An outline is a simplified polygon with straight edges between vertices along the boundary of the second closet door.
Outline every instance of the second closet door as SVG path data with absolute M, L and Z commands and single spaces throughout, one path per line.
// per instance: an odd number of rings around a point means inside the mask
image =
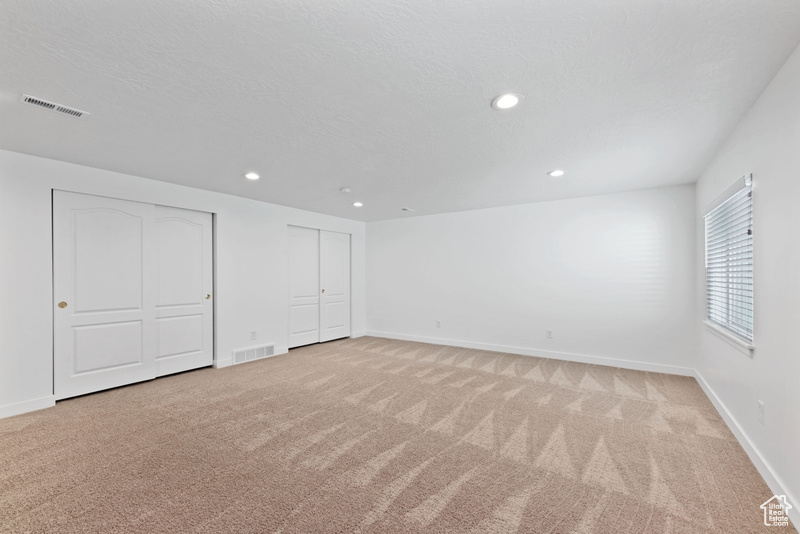
M 290 290 L 289 317 L 289 348 L 315 343 L 319 342 L 320 293 L 319 230 L 299 227 L 289 226 L 289 286 Z
M 308 228 L 289 226 L 289 286 L 290 290 L 289 309 L 289 348 L 346 337 L 350 336 L 350 235 L 346 234 Z
M 320 342 L 346 337 L 350 336 L 350 234 L 345 234 L 320 230 Z

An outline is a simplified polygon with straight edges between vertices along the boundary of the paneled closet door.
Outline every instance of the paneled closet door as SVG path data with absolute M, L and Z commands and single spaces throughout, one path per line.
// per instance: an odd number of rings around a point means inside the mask
M 320 257 L 319 230 L 293 226 L 289 226 L 288 230 L 289 250 L 289 331 L 288 348 L 320 342 Z
M 156 338 L 156 375 L 160 376 L 211 365 L 213 361 L 212 226 L 212 214 L 163 206 L 155 206 L 156 264 L 156 308 L 155 312 Z
M 57 400 L 153 378 L 156 374 L 155 343 L 155 298 L 154 205 L 55 191 L 53 200 L 54 308 L 54 393 Z
M 350 290 L 350 235 L 348 234 L 320 230 L 320 341 L 323 342 L 350 336 L 350 303 L 351 299 Z

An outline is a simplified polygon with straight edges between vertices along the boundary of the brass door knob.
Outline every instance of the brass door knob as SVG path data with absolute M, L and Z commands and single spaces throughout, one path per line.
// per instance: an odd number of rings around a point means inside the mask
M 64 301 L 62 301 L 58 303 L 58 307 L 63 309 L 63 308 L 67 307 L 67 303 Z
M 322 288 L 321 293 L 325 293 L 325 289 L 323 289 Z
M 205 297 L 206 301 L 207 300 L 211 298 L 211 295 L 210 294 L 206 294 Z

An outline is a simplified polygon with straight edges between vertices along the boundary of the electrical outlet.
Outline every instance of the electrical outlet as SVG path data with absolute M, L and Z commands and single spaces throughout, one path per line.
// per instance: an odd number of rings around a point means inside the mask
M 441 328 L 441 320 L 436 320 L 436 328 Z
M 764 414 L 765 406 L 763 401 L 759 400 L 758 403 L 758 420 L 761 425 L 764 425 Z
M 257 331 L 251 331 L 250 334 L 250 340 L 253 341 L 257 340 Z
M 552 339 L 553 337 L 553 333 L 551 329 L 547 329 L 546 328 L 545 333 L 547 339 Z

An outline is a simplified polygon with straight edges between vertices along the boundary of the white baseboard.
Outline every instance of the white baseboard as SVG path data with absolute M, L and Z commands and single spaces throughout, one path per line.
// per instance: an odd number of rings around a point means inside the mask
M 232 358 L 227 358 L 225 359 L 219 359 L 214 361 L 213 366 L 215 368 L 219 369 L 231 366 L 233 361 Z
M 695 370 L 691 368 L 661 364 L 588 355 L 552 351 L 541 349 L 509 346 L 422 336 L 373 331 L 368 331 L 367 335 L 377 337 L 452 346 L 539 357 L 608 366 L 637 370 L 685 376 L 695 376 Z
M 749 438 L 747 434 L 704 378 L 700 372 L 695 370 L 694 377 L 717 410 L 748 456 L 774 495 L 785 495 L 787 499 L 794 507 L 787 512 L 794 526 L 800 525 L 800 501 L 788 491 L 781 478 Z
M 352 338 L 356 338 L 363 337 L 367 335 L 368 335 L 367 331 L 355 331 L 357 332 L 352 332 L 350 336 Z
M 38 410 L 55 406 L 55 396 L 51 395 L 8 405 L 0 406 L 0 419 Z

